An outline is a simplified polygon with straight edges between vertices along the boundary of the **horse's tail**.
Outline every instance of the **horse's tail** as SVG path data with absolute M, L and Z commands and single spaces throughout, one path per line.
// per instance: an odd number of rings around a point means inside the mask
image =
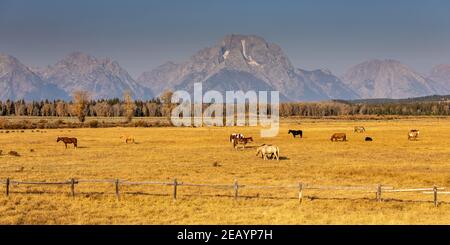
M 277 160 L 279 160 L 280 152 L 279 147 L 276 147 L 276 154 Z

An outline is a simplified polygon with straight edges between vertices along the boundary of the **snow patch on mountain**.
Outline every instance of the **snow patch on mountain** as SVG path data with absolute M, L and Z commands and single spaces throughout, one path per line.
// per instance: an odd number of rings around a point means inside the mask
M 229 50 L 226 50 L 223 55 L 222 58 L 223 56 L 224 60 L 227 59 L 227 58 L 229 54 Z
M 241 41 L 242 49 L 242 53 L 244 57 L 247 61 L 248 64 L 252 65 L 259 66 L 260 64 L 254 60 L 253 59 L 251 56 L 247 56 L 246 51 L 246 44 L 245 39 L 242 39 Z

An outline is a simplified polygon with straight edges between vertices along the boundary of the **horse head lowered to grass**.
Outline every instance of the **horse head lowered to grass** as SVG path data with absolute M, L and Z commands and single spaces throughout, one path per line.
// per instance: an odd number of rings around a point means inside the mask
M 77 138 L 62 137 L 58 137 L 56 142 L 60 142 L 61 140 L 65 145 L 66 150 L 67 148 L 67 144 L 73 144 L 75 149 L 76 147 L 77 149 L 77 145 L 78 141 Z

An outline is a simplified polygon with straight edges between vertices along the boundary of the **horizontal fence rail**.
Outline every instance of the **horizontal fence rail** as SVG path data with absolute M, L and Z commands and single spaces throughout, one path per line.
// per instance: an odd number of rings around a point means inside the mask
M 172 181 L 135 181 L 115 179 L 77 179 L 73 178 L 66 181 L 21 181 L 8 178 L 4 179 L 0 179 L 0 184 L 5 185 L 5 195 L 8 196 L 11 194 L 11 185 L 30 185 L 34 186 L 41 185 L 45 186 L 52 185 L 70 185 L 70 194 L 75 198 L 75 186 L 82 183 L 89 183 L 93 184 L 98 183 L 108 183 L 114 185 L 114 192 L 118 200 L 120 200 L 120 190 L 121 186 L 155 185 L 164 186 L 173 186 L 173 200 L 177 199 L 178 188 L 181 186 L 188 187 L 196 187 L 234 190 L 234 197 L 236 200 L 239 196 L 239 189 L 296 189 L 298 192 L 298 199 L 301 204 L 304 195 L 304 191 L 308 190 L 319 191 L 332 191 L 365 192 L 376 193 L 375 199 L 380 202 L 382 201 L 382 193 L 410 193 L 433 194 L 433 202 L 436 207 L 439 205 L 438 198 L 438 194 L 449 195 L 450 191 L 446 191 L 446 187 L 439 187 L 435 186 L 431 187 L 407 188 L 397 189 L 391 186 L 384 186 L 380 184 L 369 186 L 342 186 L 311 185 L 299 182 L 295 185 L 251 185 L 239 184 L 237 180 L 229 184 L 201 184 L 180 182 L 175 179 Z M 136 194 L 140 193 L 132 193 Z
M 408 189 L 399 189 L 385 190 L 385 192 L 419 192 L 428 191 L 432 191 L 435 189 L 431 188 L 410 188 Z M 445 190 L 445 188 L 437 188 L 437 190 Z
M 10 184 L 14 184 L 19 185 L 21 184 L 26 185 L 62 185 L 71 184 L 71 181 L 61 182 L 44 182 L 26 181 L 20 181 L 10 180 Z

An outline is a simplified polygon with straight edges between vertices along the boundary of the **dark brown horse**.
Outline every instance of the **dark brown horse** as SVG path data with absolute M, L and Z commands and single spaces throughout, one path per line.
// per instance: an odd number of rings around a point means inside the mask
M 303 134 L 302 130 L 290 130 L 289 129 L 288 134 L 292 134 L 295 139 L 297 135 L 301 136 L 299 137 L 302 138 L 302 134 Z
M 75 149 L 76 147 L 77 149 L 77 138 L 62 137 L 58 137 L 57 140 L 57 142 L 62 141 L 65 145 L 66 150 L 67 148 L 67 144 L 73 144 Z

